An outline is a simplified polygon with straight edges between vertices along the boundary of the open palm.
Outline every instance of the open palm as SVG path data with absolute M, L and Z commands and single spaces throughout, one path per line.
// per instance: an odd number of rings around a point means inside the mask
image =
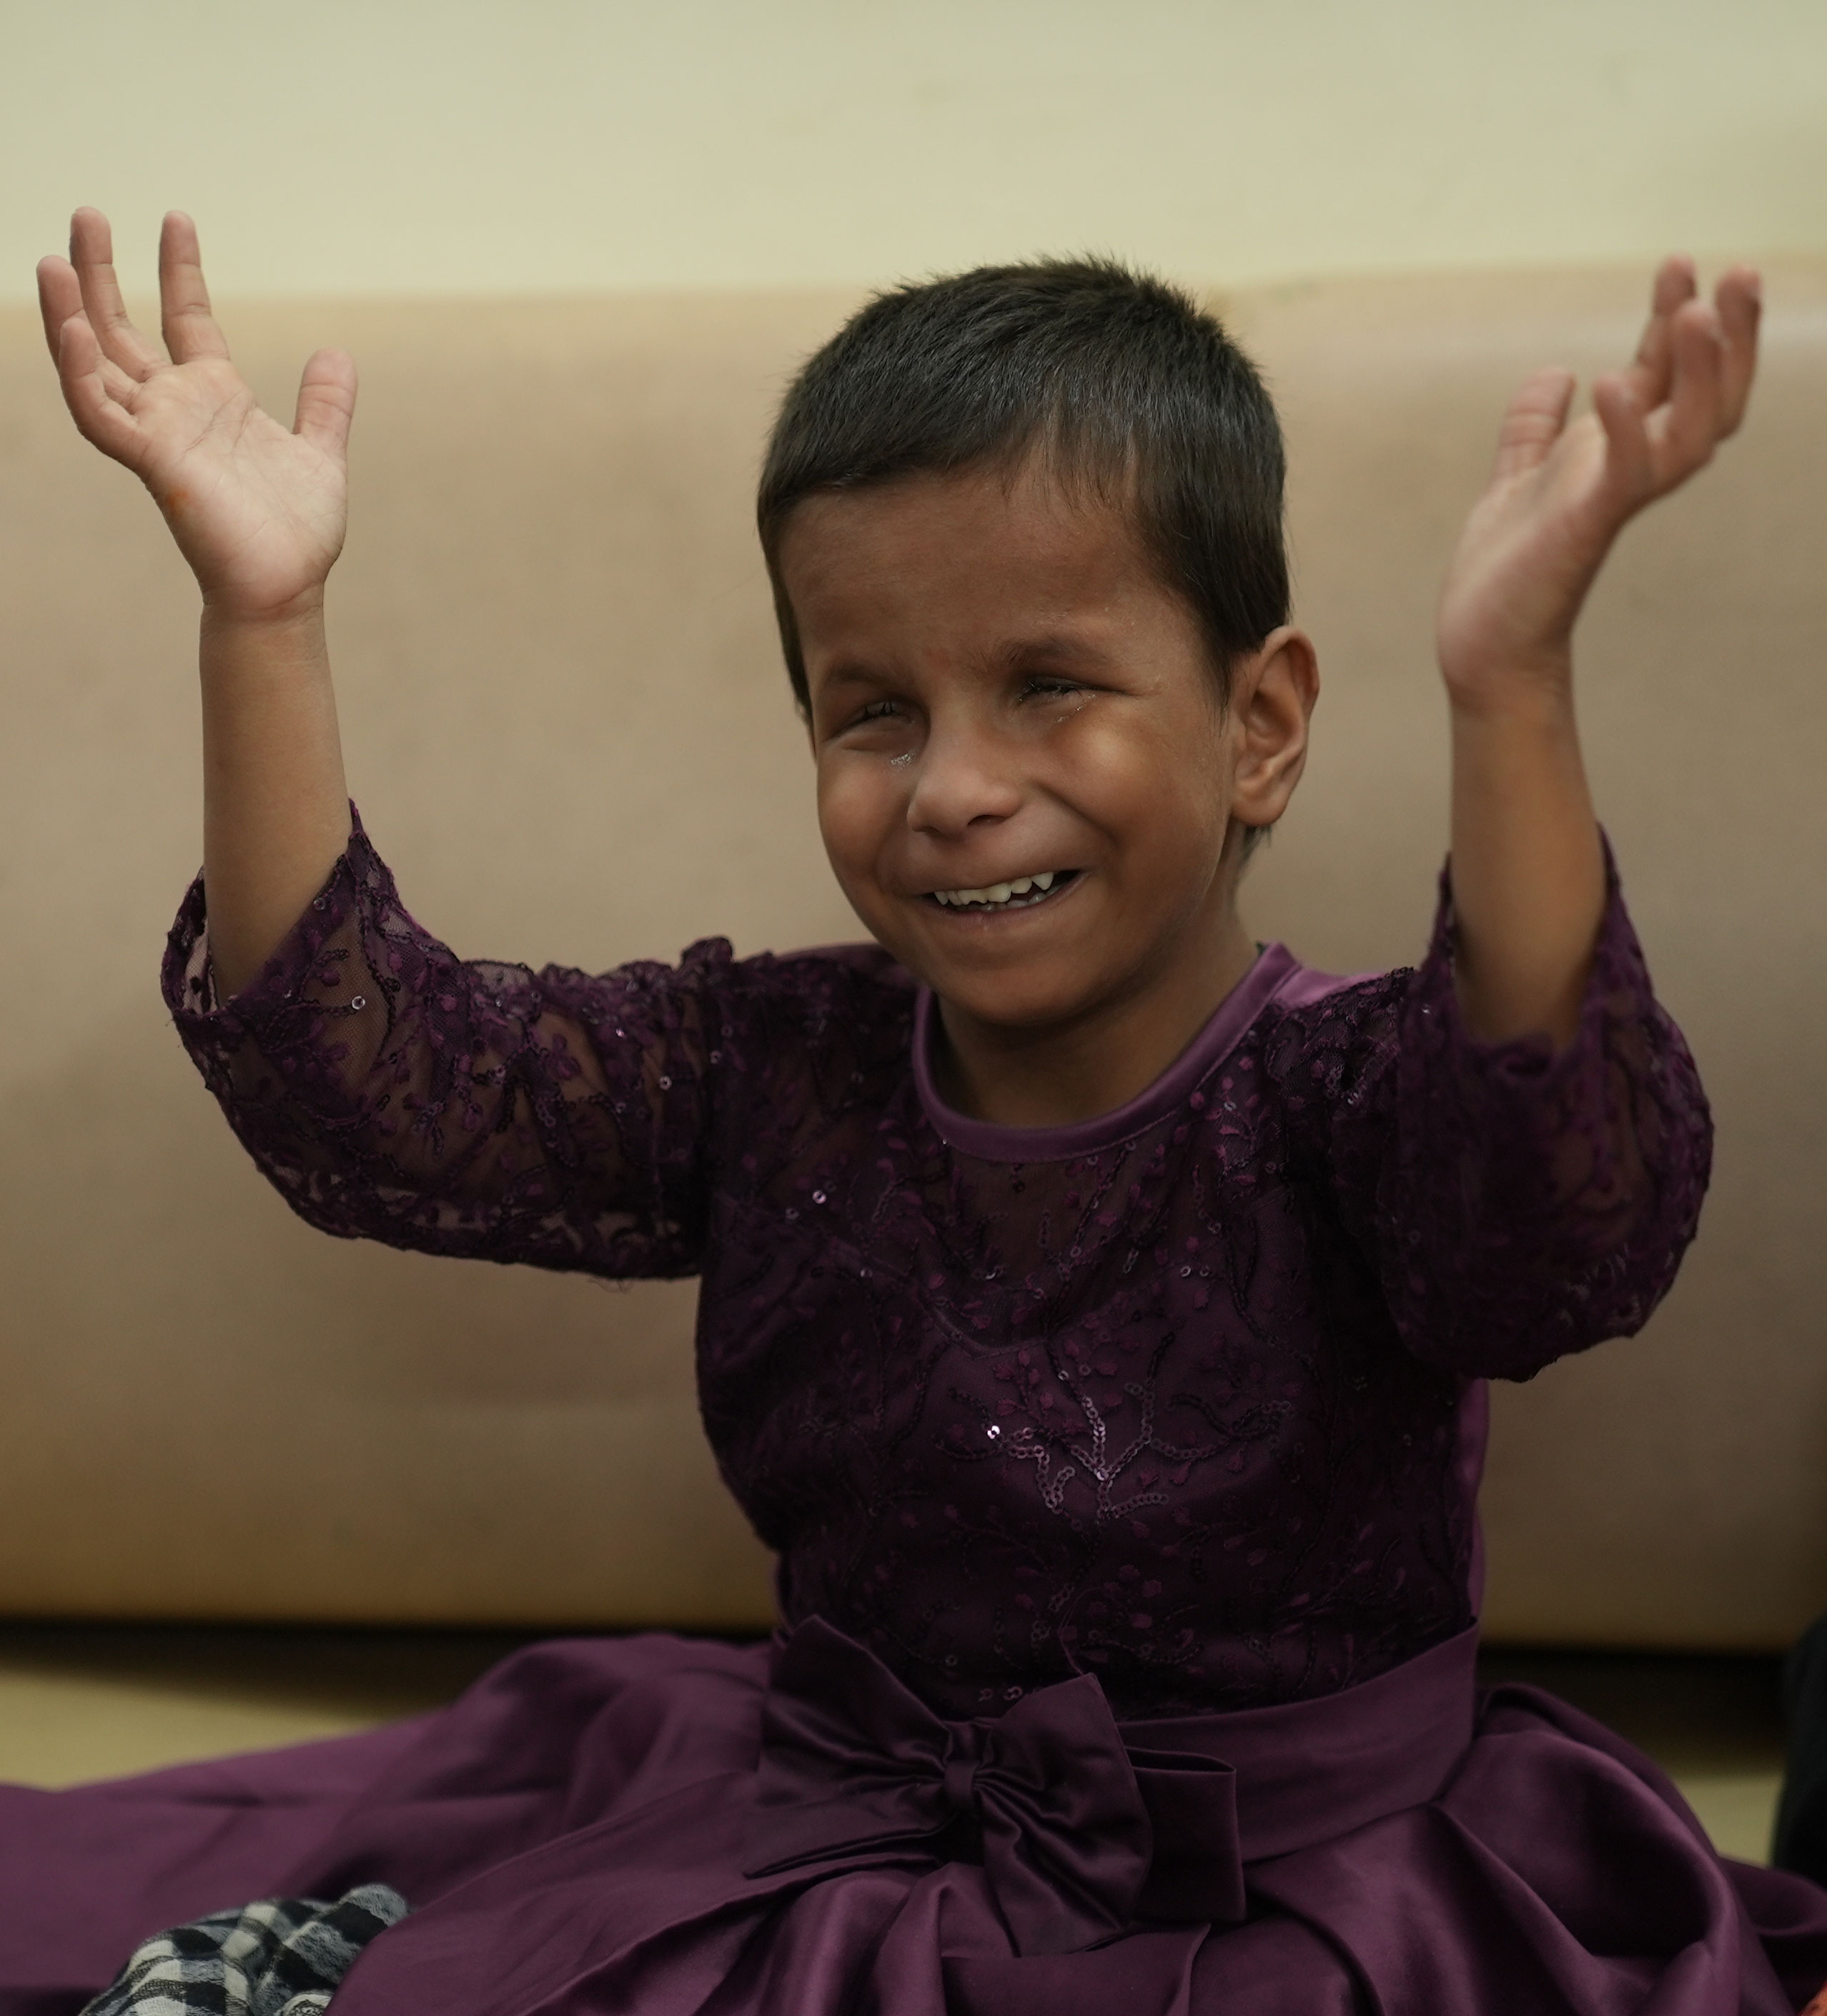
M 134 328 L 125 313 L 113 265 L 110 225 L 99 211 L 81 210 L 72 220 L 71 259 L 48 258 L 38 268 L 41 309 L 66 401 L 84 437 L 139 476 L 160 506 L 210 607 L 245 619 L 287 614 L 317 596 L 342 546 L 347 517 L 347 442 L 355 395 L 354 365 L 344 353 L 319 351 L 306 364 L 292 430 L 263 411 L 236 368 L 211 312 L 192 221 L 177 212 L 164 220 L 159 260 L 162 330 L 168 358 Z
M 1678 258 L 1666 261 L 1656 277 L 1651 316 L 1632 365 L 1593 383 L 1593 412 L 1568 423 L 1574 379 L 1564 369 L 1537 372 L 1524 383 L 1505 415 L 1491 483 L 1470 513 L 1443 589 L 1437 625 L 1441 666 L 1455 697 L 1477 703 L 1493 683 L 1518 671 L 1564 676 L 1572 628 L 1586 593 L 1618 531 L 1640 509 L 1685 482 L 1741 423 L 1755 370 L 1760 283 L 1750 269 L 1735 267 L 1723 278 L 1711 304 L 1698 297 L 1692 263 Z

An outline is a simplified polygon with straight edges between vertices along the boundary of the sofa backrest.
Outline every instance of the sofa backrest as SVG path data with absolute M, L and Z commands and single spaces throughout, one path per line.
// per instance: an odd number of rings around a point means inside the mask
M 754 1626 L 769 1615 L 768 1563 L 717 1481 L 692 1400 L 689 1283 L 627 1289 L 336 1244 L 298 1223 L 246 1165 L 166 1027 L 154 983 L 162 936 L 198 854 L 193 591 L 147 500 L 74 437 L 28 316 L 0 316 L 1 941 L 11 952 L 0 1087 L 8 1154 L 0 1165 L 0 1611 L 31 1614 Z M 333 585 L 332 624 L 354 790 L 413 910 L 464 952 L 601 967 L 722 931 L 744 952 L 857 935 L 825 868 L 750 516 L 758 448 L 786 376 L 851 304 L 840 296 L 701 295 L 591 301 L 249 305 L 223 318 L 258 387 L 282 412 L 310 348 L 341 342 L 362 365 L 351 540 Z M 1827 1078 L 1819 1035 L 1827 737 L 1827 263 L 1771 272 L 1768 367 L 1749 427 L 1703 481 L 1628 535 L 1581 635 L 1581 704 L 1596 788 L 1657 978 L 1702 1060 L 1721 1129 L 1715 1191 L 1681 1283 L 1645 1333 L 1498 1395 L 1487 1509 L 1494 1633 L 1563 1643 L 1774 1646 L 1827 1599 L 1827 1193 L 1818 1174 Z M 1434 588 L 1512 384 L 1537 362 L 1603 369 L 1633 346 L 1645 276 L 1608 272 L 1329 283 L 1239 295 L 1219 304 L 1267 369 L 1289 429 L 1297 596 L 1327 678 L 1308 780 L 1249 884 L 1252 924 L 1334 970 L 1407 961 L 1421 949 L 1445 835 L 1445 734 L 1430 638 Z

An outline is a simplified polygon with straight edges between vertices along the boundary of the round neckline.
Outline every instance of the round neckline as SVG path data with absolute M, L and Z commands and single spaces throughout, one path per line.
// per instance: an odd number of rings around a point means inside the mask
M 1177 1058 L 1156 1078 L 1125 1103 L 1100 1115 L 1073 1123 L 1025 1126 L 976 1120 L 949 1107 L 938 1089 L 931 1062 L 936 998 L 923 984 L 919 990 L 913 1030 L 913 1068 L 918 1093 L 928 1120 L 948 1147 L 976 1158 L 1020 1164 L 1058 1161 L 1110 1147 L 1144 1130 L 1182 1103 L 1232 1051 L 1264 1006 L 1282 987 L 1305 970 L 1286 946 L 1276 942 L 1264 947 L 1247 972 L 1227 994 Z

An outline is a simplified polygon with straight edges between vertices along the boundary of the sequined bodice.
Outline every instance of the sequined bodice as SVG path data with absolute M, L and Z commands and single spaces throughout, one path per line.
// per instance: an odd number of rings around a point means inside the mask
M 908 977 L 872 948 L 735 961 L 721 941 L 602 976 L 460 960 L 412 921 L 360 830 L 329 884 L 257 984 L 224 1007 L 210 998 L 201 890 L 193 890 L 174 929 L 165 981 L 182 1035 L 246 1147 L 297 1210 L 325 1229 L 425 1250 L 623 1276 L 701 1275 L 698 1368 L 703 1418 L 727 1481 L 780 1563 L 787 1618 L 820 1615 L 872 1647 L 943 1714 L 984 1714 L 1072 1671 L 1092 1671 L 1129 1716 L 1315 1696 L 1382 1672 L 1467 1624 L 1480 1379 L 1526 1377 L 1559 1355 L 1638 1327 L 1667 1286 L 1697 1217 L 1710 1150 L 1707 1108 L 1685 1045 L 1654 999 L 1615 886 L 1574 1043 L 1476 1045 L 1458 1021 L 1448 906 L 1422 967 L 1349 983 L 1326 980 L 1271 946 L 1172 1069 L 1127 1108 L 1073 1129 L 1002 1129 L 948 1112 L 926 1071 L 928 1010 Z

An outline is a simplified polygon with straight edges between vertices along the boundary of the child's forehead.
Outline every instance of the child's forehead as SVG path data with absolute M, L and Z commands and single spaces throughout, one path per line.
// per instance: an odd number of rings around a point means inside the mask
M 1169 657 L 1203 666 L 1206 646 L 1195 611 L 1163 575 L 1123 513 L 1107 502 L 1038 481 L 1012 484 L 991 471 L 914 479 L 807 499 L 781 546 L 781 582 L 790 601 L 803 664 L 815 691 L 836 680 L 927 669 L 989 678 L 1040 658 L 1084 668 Z
M 1027 582 L 1054 592 L 1107 592 L 1119 581 L 1164 593 L 1126 502 L 1029 464 L 1010 470 L 992 466 L 915 475 L 810 496 L 796 509 L 781 543 L 782 570 L 797 608 L 804 596 L 847 598 L 866 588 L 878 595 L 899 583 L 927 592 Z

